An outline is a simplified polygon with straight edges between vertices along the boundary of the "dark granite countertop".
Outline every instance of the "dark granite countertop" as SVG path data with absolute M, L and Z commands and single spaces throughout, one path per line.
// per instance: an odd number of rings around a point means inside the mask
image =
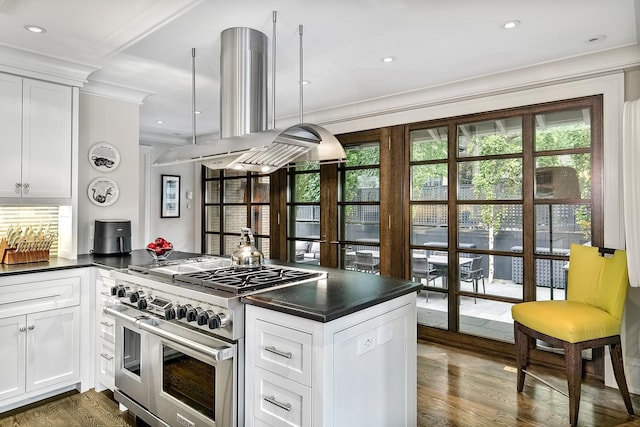
M 421 285 L 417 283 L 388 277 L 350 271 L 267 260 L 269 264 L 291 265 L 300 268 L 328 271 L 328 278 L 263 292 L 241 298 L 244 303 L 262 307 L 325 323 L 375 305 L 421 289 Z M 24 274 L 94 266 L 112 269 L 125 269 L 130 265 L 149 264 L 151 260 L 145 249 L 131 251 L 131 254 L 106 256 L 102 255 L 80 255 L 76 261 L 60 258 L 53 258 L 48 262 L 8 265 L 0 264 L 0 277 L 18 274 Z M 168 259 L 178 259 L 198 256 L 202 254 L 174 251 Z
M 325 323 L 378 304 L 421 289 L 422 285 L 414 282 L 382 276 L 337 269 L 329 269 L 320 267 L 321 270 L 328 271 L 328 278 L 263 292 L 241 298 L 244 303 L 253 305 Z M 295 265 L 301 268 L 308 268 L 305 266 Z
M 72 260 L 63 258 L 53 257 L 47 262 L 29 263 L 8 265 L 4 264 L 0 264 L 0 277 L 7 275 L 24 274 L 51 271 L 75 268 L 90 267 L 95 266 L 113 269 L 126 269 L 128 265 L 137 264 L 147 264 L 153 261 L 145 249 L 138 250 L 133 250 L 130 254 L 120 255 L 95 255 L 87 254 L 79 255 L 76 260 Z M 178 259 L 199 256 L 202 254 L 174 251 L 171 254 L 169 259 Z

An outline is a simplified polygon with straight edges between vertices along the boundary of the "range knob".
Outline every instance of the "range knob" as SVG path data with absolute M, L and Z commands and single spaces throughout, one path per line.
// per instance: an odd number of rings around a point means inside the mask
M 143 310 L 147 309 L 147 300 L 144 298 L 142 298 L 137 301 L 137 308 L 141 310 Z
M 214 316 L 209 317 L 208 321 L 208 325 L 209 329 L 217 329 L 221 327 L 221 320 L 219 315 L 217 314 L 212 315 Z
M 210 320 L 210 315 L 215 315 L 213 312 L 209 311 L 201 311 L 197 316 L 197 324 L 201 326 L 203 325 L 207 325 L 209 318 Z
M 172 307 L 165 309 L 164 314 L 166 320 L 171 320 L 176 319 L 176 309 L 175 309 Z
M 208 324 L 209 328 L 212 329 L 218 329 L 226 326 L 229 322 L 229 320 L 227 316 L 223 313 L 218 313 L 209 317 Z
M 111 287 L 110 292 L 112 296 L 114 296 L 118 295 L 118 292 L 120 287 L 116 285 L 116 286 Z
M 117 286 L 117 289 L 115 295 L 119 298 L 121 298 L 126 297 L 127 293 L 127 288 L 123 286 Z
M 192 322 L 197 320 L 198 313 L 202 310 L 200 307 L 194 307 L 196 308 L 191 308 L 187 310 L 186 317 L 187 322 Z
M 139 292 L 136 291 L 136 292 L 131 293 L 131 294 L 129 298 L 131 303 L 137 303 L 140 298 Z
M 192 307 L 189 303 L 185 305 L 177 305 L 175 310 L 176 312 L 176 318 L 179 319 L 185 318 L 188 310 Z

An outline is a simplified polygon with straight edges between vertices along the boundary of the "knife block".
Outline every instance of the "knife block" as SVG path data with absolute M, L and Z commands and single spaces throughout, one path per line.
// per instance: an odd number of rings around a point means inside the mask
M 14 248 L 9 247 L 4 237 L 0 242 L 0 262 L 7 265 L 48 261 L 49 261 L 49 250 L 40 250 L 18 251 Z

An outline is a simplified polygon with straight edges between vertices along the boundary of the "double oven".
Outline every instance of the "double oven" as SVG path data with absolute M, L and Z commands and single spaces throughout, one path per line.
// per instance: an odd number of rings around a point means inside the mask
M 228 266 L 229 260 L 218 257 L 200 257 L 145 266 L 130 266 L 128 270 L 111 272 L 117 283 L 111 291 L 117 303 L 104 309 L 106 314 L 114 316 L 116 327 L 115 399 L 136 416 L 152 426 L 186 426 L 236 427 L 244 425 L 244 307 L 240 300 L 241 295 L 277 286 L 286 286 L 320 278 L 325 273 L 278 266 L 263 266 L 256 270 L 237 271 Z

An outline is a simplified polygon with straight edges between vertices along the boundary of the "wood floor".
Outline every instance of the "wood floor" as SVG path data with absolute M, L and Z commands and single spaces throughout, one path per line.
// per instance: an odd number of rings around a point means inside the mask
M 568 425 L 568 398 L 531 377 L 527 377 L 523 394 L 516 393 L 516 378 L 512 361 L 508 359 L 498 359 L 421 341 L 418 345 L 418 409 L 417 418 L 419 427 L 436 426 L 458 426 L 462 427 L 531 426 L 549 427 Z M 136 426 L 135 419 L 120 411 L 110 392 L 97 393 L 93 390 L 84 394 L 71 393 L 38 404 L 0 415 L 0 427 L 63 426 Z M 640 415 L 637 419 L 628 416 L 618 391 L 595 383 L 583 383 L 578 426 L 591 427 L 640 426 Z M 534 366 L 534 373 L 562 390 L 566 390 L 565 378 Z M 640 414 L 640 396 L 632 395 L 634 407 Z

